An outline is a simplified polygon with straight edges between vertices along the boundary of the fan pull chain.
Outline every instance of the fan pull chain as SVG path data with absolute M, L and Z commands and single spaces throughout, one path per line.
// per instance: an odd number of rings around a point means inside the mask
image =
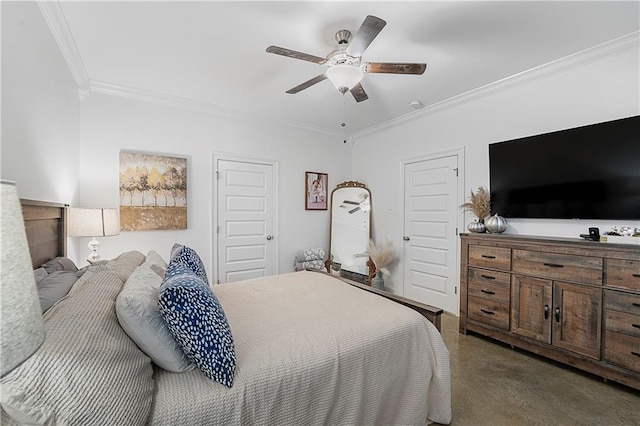
M 341 127 L 346 127 L 347 116 L 346 111 L 346 99 L 345 94 L 347 92 L 345 92 L 342 94 L 343 96 L 342 101 L 343 99 L 343 109 L 342 114 L 343 120 L 341 124 Z

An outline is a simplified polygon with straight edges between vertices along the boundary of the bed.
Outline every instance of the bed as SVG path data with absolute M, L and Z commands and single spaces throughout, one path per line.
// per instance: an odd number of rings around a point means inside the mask
M 163 262 L 150 252 L 146 254 L 131 250 L 106 263 L 85 268 L 68 293 L 44 313 L 46 341 L 33 357 L 2 379 L 2 424 L 151 424 L 156 425 L 241 424 L 307 425 L 382 424 L 424 425 L 431 421 L 448 424 L 451 420 L 451 398 L 449 354 L 436 327 L 416 311 L 322 273 L 303 271 L 215 286 L 212 291 L 224 309 L 235 347 L 235 371 L 232 386 L 217 383 L 187 361 L 182 372 L 169 371 L 136 341 L 116 312 L 119 299 L 135 276 L 147 266 L 156 272 Z M 59 237 L 64 237 L 65 207 L 25 201 L 23 208 L 30 247 L 39 247 L 33 267 L 65 254 Z M 42 244 L 37 240 L 53 240 L 57 242 Z

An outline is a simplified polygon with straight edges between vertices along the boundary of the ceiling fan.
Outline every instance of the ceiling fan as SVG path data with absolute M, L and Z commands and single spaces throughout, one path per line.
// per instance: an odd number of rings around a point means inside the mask
M 295 94 L 328 78 L 340 93 L 344 94 L 349 90 L 357 102 L 361 102 L 369 98 L 360 82 L 365 73 L 409 74 L 422 75 L 427 67 L 425 63 L 395 63 L 373 62 L 362 62 L 362 55 L 367 48 L 387 23 L 378 17 L 368 15 L 354 36 L 347 30 L 340 30 L 334 35 L 339 45 L 324 58 L 272 45 L 267 48 L 266 52 L 311 62 L 321 65 L 328 65 L 328 70 L 290 89 L 286 93 Z

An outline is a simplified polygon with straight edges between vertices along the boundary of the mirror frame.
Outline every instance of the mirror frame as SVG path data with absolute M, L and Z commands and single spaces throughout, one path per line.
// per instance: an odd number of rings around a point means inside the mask
M 325 262 L 327 273 L 331 273 L 332 255 L 331 247 L 333 227 L 333 200 L 334 192 L 340 189 L 349 188 L 360 188 L 366 190 L 369 195 L 369 200 L 371 207 L 369 211 L 369 234 L 368 238 L 371 239 L 372 229 L 371 222 L 373 205 L 372 203 L 371 192 L 365 184 L 357 181 L 346 181 L 337 185 L 332 191 L 330 196 L 329 205 L 330 214 L 329 242 L 328 258 Z M 367 277 L 366 285 L 371 285 L 371 281 L 376 272 L 375 264 L 374 264 L 369 257 L 366 264 L 369 269 L 368 279 Z

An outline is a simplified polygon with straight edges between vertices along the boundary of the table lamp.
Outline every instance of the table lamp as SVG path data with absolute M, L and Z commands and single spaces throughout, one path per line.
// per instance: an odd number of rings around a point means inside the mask
M 29 358 L 43 343 L 45 336 L 44 326 L 26 234 L 21 207 L 15 182 L 1 180 L 0 229 L 0 327 L 1 331 L 0 350 L 0 377 L 3 377 Z
M 103 236 L 111 236 L 119 234 L 120 226 L 117 208 L 70 208 L 69 213 L 69 225 L 68 232 L 70 236 L 87 237 L 93 237 L 88 244 L 90 253 L 87 259 L 90 263 L 94 263 L 100 260 L 98 249 L 100 244 L 96 237 Z

